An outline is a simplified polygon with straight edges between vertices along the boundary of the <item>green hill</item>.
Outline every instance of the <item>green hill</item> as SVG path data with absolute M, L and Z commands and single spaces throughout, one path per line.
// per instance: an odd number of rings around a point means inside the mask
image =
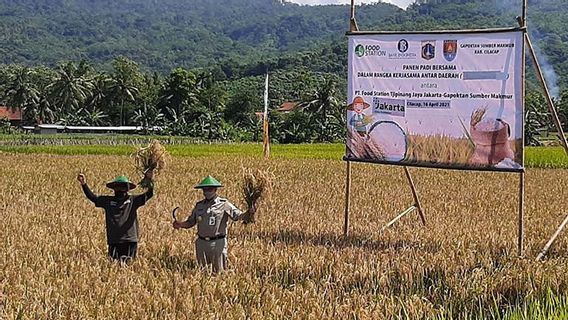
M 123 1 L 101 0 L 28 0 L 20 1 L 0 0 L 0 44 L 0 62 L 53 65 L 61 61 L 85 59 L 97 64 L 105 64 L 118 55 L 125 55 L 152 70 L 168 72 L 174 67 L 196 67 L 210 65 L 217 61 L 235 58 L 239 60 L 300 50 L 340 38 L 347 28 L 348 7 L 343 6 L 308 7 L 274 0 L 159 0 L 129 0 Z M 403 11 L 393 5 L 378 4 L 369 8 L 368 13 L 382 20 L 401 15 Z
M 63 61 L 87 60 L 93 64 L 108 67 L 113 58 L 122 54 L 139 63 L 145 70 L 167 73 L 176 67 L 194 68 L 220 65 L 228 78 L 259 74 L 269 66 L 275 68 L 293 68 L 301 64 L 316 71 L 343 73 L 345 64 L 344 34 L 348 26 L 349 7 L 345 5 L 317 6 L 303 6 L 277 0 L 128 0 L 122 1 L 100 0 L 0 0 L 0 63 L 54 66 Z M 520 1 L 506 0 L 420 0 L 406 11 L 386 3 L 357 6 L 357 19 L 362 30 L 426 30 L 515 26 L 515 16 L 521 14 Z M 565 88 L 567 81 L 564 76 L 568 71 L 568 47 L 565 43 L 568 37 L 568 5 L 564 0 L 533 0 L 528 2 L 531 34 L 560 77 L 560 84 Z

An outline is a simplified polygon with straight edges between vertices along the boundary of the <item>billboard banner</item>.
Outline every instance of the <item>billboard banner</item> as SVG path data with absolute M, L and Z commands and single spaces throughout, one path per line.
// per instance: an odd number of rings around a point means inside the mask
M 479 170 L 523 171 L 523 31 L 504 31 L 503 32 L 430 34 L 359 34 L 349 35 L 348 61 L 348 87 L 346 160 L 445 168 L 459 168 Z

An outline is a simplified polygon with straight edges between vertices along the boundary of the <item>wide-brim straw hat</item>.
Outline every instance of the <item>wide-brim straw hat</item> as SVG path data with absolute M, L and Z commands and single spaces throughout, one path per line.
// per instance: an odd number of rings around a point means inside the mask
M 370 104 L 365 102 L 363 98 L 359 96 L 358 96 L 356 97 L 355 97 L 352 103 L 348 105 L 347 110 L 353 111 L 354 109 L 354 105 L 357 104 L 362 104 L 364 105 L 364 109 L 366 109 L 371 106 L 370 105 Z
M 210 175 L 207 176 L 207 177 L 202 180 L 199 184 L 195 186 L 195 189 L 200 189 L 208 187 L 223 187 L 223 186 L 220 182 Z
M 137 187 L 135 183 L 131 182 L 126 176 L 122 175 L 116 177 L 113 181 L 107 183 L 106 186 L 111 189 L 115 189 L 120 186 L 127 185 L 129 190 L 135 189 Z

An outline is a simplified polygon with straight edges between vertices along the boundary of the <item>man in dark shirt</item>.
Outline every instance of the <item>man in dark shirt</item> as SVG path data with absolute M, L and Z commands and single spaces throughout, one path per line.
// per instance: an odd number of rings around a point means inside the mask
M 119 176 L 113 181 L 106 184 L 106 186 L 114 191 L 114 196 L 97 196 L 91 191 L 86 182 L 84 174 L 79 174 L 77 178 L 80 183 L 87 198 L 94 203 L 96 208 L 103 208 L 105 212 L 106 232 L 108 248 L 108 254 L 110 258 L 123 262 L 127 262 L 136 257 L 137 251 L 137 245 L 139 237 L 137 213 L 137 209 L 144 205 L 153 195 L 153 182 L 145 193 L 137 195 L 131 195 L 127 192 L 137 187 L 136 184 L 129 181 L 127 177 L 123 176 Z M 147 171 L 146 177 L 153 180 L 153 171 Z

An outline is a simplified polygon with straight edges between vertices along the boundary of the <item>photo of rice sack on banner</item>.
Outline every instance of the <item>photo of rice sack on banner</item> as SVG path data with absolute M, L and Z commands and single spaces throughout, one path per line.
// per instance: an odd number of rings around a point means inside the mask
M 519 31 L 499 32 L 461 32 L 449 34 L 430 33 L 422 34 L 371 34 L 349 35 L 347 125 L 346 160 L 433 167 L 507 171 L 523 171 L 523 54 L 523 33 Z

